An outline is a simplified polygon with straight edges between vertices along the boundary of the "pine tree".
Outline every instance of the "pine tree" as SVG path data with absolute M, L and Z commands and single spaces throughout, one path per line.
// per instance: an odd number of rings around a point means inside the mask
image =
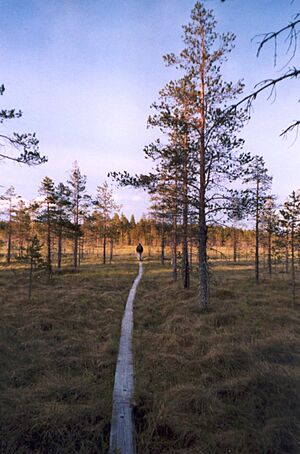
M 97 211 L 100 216 L 101 224 L 101 228 L 100 233 L 103 240 L 103 264 L 106 264 L 106 254 L 107 240 L 109 236 L 109 226 L 110 216 L 116 211 L 120 208 L 115 202 L 113 198 L 113 194 L 112 190 L 110 190 L 107 182 L 104 182 L 104 184 L 97 187 L 97 192 L 94 204 Z
M 287 234 L 287 251 L 289 251 L 289 245 L 291 252 L 291 263 L 292 285 L 292 291 L 293 303 L 295 304 L 296 289 L 295 260 L 295 245 L 296 231 L 300 224 L 300 191 L 297 192 L 293 191 L 288 200 L 284 203 L 284 207 L 280 211 L 281 218 L 280 221 L 282 225 L 285 229 Z
M 31 299 L 32 291 L 33 273 L 35 269 L 40 268 L 42 267 L 44 262 L 43 261 L 41 253 L 42 246 L 37 236 L 38 235 L 34 235 L 31 239 L 25 258 L 25 260 L 29 262 L 30 265 L 29 270 L 29 279 L 28 294 L 29 302 Z
M 8 265 L 9 265 L 11 261 L 12 243 L 13 227 L 15 215 L 16 205 L 17 200 L 19 197 L 17 195 L 13 186 L 10 186 L 1 197 L 1 199 L 7 201 L 8 205 L 7 210 L 7 249 L 6 260 Z
M 47 232 L 46 234 L 47 240 L 46 242 L 47 246 L 47 262 L 46 260 L 48 275 L 49 280 L 52 275 L 52 234 L 54 226 L 56 219 L 56 198 L 54 181 L 50 177 L 45 177 L 42 182 L 38 193 L 43 196 L 43 200 L 38 204 L 38 213 L 37 220 L 45 224 Z
M 72 204 L 71 199 L 71 189 L 61 182 L 55 187 L 55 191 L 56 217 L 55 222 L 56 232 L 58 240 L 57 263 L 58 271 L 62 270 L 61 269 L 62 255 L 62 248 L 63 236 L 64 230 L 71 231 L 72 226 L 71 221 L 71 208 Z
M 23 200 L 20 200 L 17 206 L 15 213 L 15 220 L 14 218 L 16 240 L 18 244 L 18 253 L 17 255 L 19 259 L 22 259 L 26 250 L 26 245 L 30 238 L 31 222 L 30 211 Z
M 224 196 L 227 191 L 228 183 L 239 176 L 240 172 L 240 165 L 248 162 L 250 156 L 243 154 L 235 155 L 243 142 L 235 136 L 243 124 L 244 116 L 242 112 L 237 112 L 233 115 L 224 116 L 222 112 L 227 102 L 241 93 L 243 86 L 240 82 L 235 85 L 222 79 L 221 72 L 221 64 L 227 60 L 227 55 L 233 48 L 234 34 L 219 34 L 215 31 L 216 23 L 212 11 L 206 10 L 198 1 L 191 12 L 191 20 L 189 24 L 183 27 L 183 40 L 185 47 L 177 57 L 173 53 L 165 56 L 166 63 L 184 72 L 185 76 L 186 95 L 189 105 L 189 110 L 192 114 L 188 119 L 190 134 L 193 139 L 189 144 L 194 153 L 194 166 L 196 166 L 197 186 L 195 186 L 194 206 L 198 211 L 199 269 L 199 305 L 204 310 L 208 304 L 208 274 L 207 251 L 207 222 L 218 211 L 224 209 Z M 225 180 L 227 184 L 222 185 Z
M 255 277 L 257 284 L 259 281 L 259 229 L 263 206 L 268 196 L 268 193 L 271 187 L 272 177 L 268 175 L 268 170 L 265 166 L 265 163 L 262 157 L 256 155 L 251 162 L 248 167 L 246 171 L 246 175 L 244 178 L 244 183 L 254 183 L 254 187 L 249 188 L 253 191 L 253 204 L 255 215 Z
M 154 106 L 157 112 L 154 116 L 150 117 L 150 124 L 159 127 L 160 131 L 168 135 L 169 143 L 163 143 L 159 140 L 144 149 L 146 156 L 159 162 L 151 174 L 132 177 L 127 173 L 112 173 L 113 177 L 122 184 L 137 187 L 145 186 L 153 193 L 159 180 L 167 175 L 170 186 L 174 186 L 175 172 L 179 177 L 176 194 L 181 193 L 181 197 L 178 201 L 182 209 L 183 227 L 183 243 L 187 264 L 186 229 L 188 216 L 193 216 L 197 212 L 198 219 L 199 305 L 201 309 L 207 309 L 208 303 L 207 224 L 215 220 L 216 213 L 224 212 L 231 193 L 230 184 L 241 176 L 244 167 L 251 159 L 250 154 L 240 152 L 244 141 L 237 136 L 245 119 L 244 111 L 224 111 L 228 103 L 237 97 L 242 92 L 243 84 L 223 81 L 220 68 L 233 48 L 234 34 L 219 34 L 215 31 L 216 23 L 212 12 L 207 10 L 198 2 L 191 12 L 191 22 L 183 28 L 183 38 L 184 48 L 179 55 L 168 54 L 164 57 L 167 65 L 177 68 L 183 76 L 177 81 L 171 82 L 161 91 L 160 102 Z
M 278 233 L 278 217 L 275 211 L 276 206 L 275 203 L 275 198 L 271 196 L 267 196 L 263 209 L 262 218 L 262 223 L 266 232 L 267 236 L 267 259 L 268 273 L 270 278 L 272 275 L 272 262 L 273 240 L 273 236 Z
M 79 260 L 79 239 L 81 235 L 81 219 L 85 212 L 87 208 L 87 204 L 89 197 L 86 193 L 86 183 L 87 179 L 85 175 L 82 175 L 78 165 L 76 161 L 75 161 L 71 172 L 69 183 L 71 194 L 71 206 L 73 221 L 73 264 L 75 269 L 77 268 Z

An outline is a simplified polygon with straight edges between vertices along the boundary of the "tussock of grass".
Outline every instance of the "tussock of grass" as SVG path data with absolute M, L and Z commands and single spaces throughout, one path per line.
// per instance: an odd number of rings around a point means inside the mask
M 42 276 L 34 282 L 32 302 L 27 302 L 27 272 L 21 269 L 0 272 L 1 298 L 0 343 L 0 409 L 0 453 L 93 453 L 106 452 L 109 438 L 114 373 L 119 340 L 120 324 L 127 296 L 137 271 L 136 262 L 125 262 L 109 266 L 84 265 L 75 273 L 67 269 L 55 275 L 50 283 Z
M 136 406 L 135 414 L 138 453 L 216 453 L 269 454 L 298 453 L 300 444 L 300 383 L 299 310 L 293 307 L 287 281 L 282 282 L 276 275 L 272 281 L 266 279 L 258 287 L 254 282 L 252 270 L 247 266 L 234 267 L 234 274 L 231 267 L 216 266 L 209 311 L 201 314 L 196 305 L 196 288 L 194 282 L 191 290 L 185 292 L 171 282 L 170 271 L 160 267 L 160 273 L 152 272 L 154 265 L 148 264 L 142 285 L 138 290 L 135 306 L 135 326 L 134 337 L 136 372 Z

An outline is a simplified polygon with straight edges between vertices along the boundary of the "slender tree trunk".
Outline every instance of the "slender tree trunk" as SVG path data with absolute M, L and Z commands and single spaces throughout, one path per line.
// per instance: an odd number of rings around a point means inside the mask
M 52 267 L 51 248 L 51 239 L 52 241 L 51 234 L 51 230 L 50 211 L 50 207 L 48 202 L 47 211 L 47 262 L 48 278 L 51 279 L 52 273 Z
M 265 237 L 264 233 L 262 238 L 263 250 L 263 268 L 265 271 L 266 265 L 266 244 Z
M 81 254 L 81 238 L 79 235 L 78 240 L 78 264 L 79 268 L 81 264 L 81 257 L 82 259 Z
M 260 282 L 259 281 L 259 180 L 257 177 L 256 184 L 256 206 L 255 227 L 255 275 L 256 283 Z
M 9 217 L 8 235 L 7 250 L 7 264 L 10 264 L 11 260 L 11 247 L 12 229 L 12 211 L 11 202 L 10 200 Z
M 77 230 L 78 226 L 77 225 L 74 237 L 74 241 L 73 258 L 74 268 L 77 269 L 78 263 L 78 234 Z
M 172 213 L 172 247 L 172 272 L 173 282 L 177 282 L 177 254 L 178 232 L 177 220 L 178 212 L 178 177 L 176 172 L 175 176 L 174 185 L 174 196 L 172 208 L 173 208 Z
M 106 218 L 104 221 L 104 226 L 103 243 L 103 264 L 106 264 L 106 249 L 107 237 L 107 233 Z
M 298 259 L 298 268 L 300 268 L 300 239 L 299 234 L 300 232 L 298 232 L 297 239 L 297 247 L 298 251 L 297 249 Z
M 25 250 L 24 242 L 24 238 L 22 235 L 22 237 L 19 244 L 20 244 L 19 254 L 22 259 L 24 256 L 24 248 Z
M 110 238 L 110 252 L 109 259 L 110 263 L 112 263 L 113 257 L 113 238 Z
M 58 232 L 58 248 L 57 265 L 59 273 L 61 271 L 62 253 L 62 227 L 60 224 Z
M 177 202 L 175 202 L 176 204 L 173 214 L 173 232 L 172 251 L 172 271 L 173 281 L 176 282 L 177 280 Z
M 85 239 L 83 235 L 80 242 L 80 257 L 82 262 L 84 259 L 84 255 L 85 243 Z
M 164 265 L 165 263 L 165 239 L 163 235 L 161 238 L 161 264 Z
M 191 238 L 190 240 L 190 244 L 189 259 L 189 270 L 191 274 L 192 271 L 193 255 L 193 243 Z
M 32 284 L 33 268 L 33 260 L 32 256 L 30 262 L 29 279 L 28 296 L 29 301 L 31 301 L 32 289 Z
M 74 236 L 73 256 L 73 260 L 74 268 L 77 269 L 78 263 L 78 251 L 79 231 L 79 197 L 77 194 L 76 201 L 75 211 L 74 224 L 74 229 L 75 227 Z
M 292 290 L 293 304 L 295 304 L 296 289 L 295 274 L 295 238 L 294 240 L 295 234 L 294 236 L 295 231 L 294 222 L 292 222 L 291 231 L 291 263 L 292 283 Z
M 204 78 L 204 70 L 205 72 L 204 63 L 205 56 L 204 41 L 204 29 L 202 29 L 202 40 L 201 44 L 202 48 L 202 57 L 200 73 L 201 84 L 200 87 L 200 177 L 199 200 L 199 305 L 202 310 L 206 310 L 208 306 L 208 280 L 207 257 L 207 232 L 206 217 L 205 194 L 206 179 L 205 176 L 205 103 L 204 89 L 205 85 Z
M 237 231 L 235 227 L 233 225 L 233 260 L 235 264 L 237 261 Z
M 289 236 L 288 231 L 286 237 L 285 254 L 285 271 L 288 275 L 289 269 Z
M 272 273 L 272 235 L 271 228 L 269 228 L 268 233 L 268 268 L 269 277 L 271 277 Z
M 103 240 L 103 264 L 106 264 L 106 235 L 104 235 Z
M 182 188 L 183 194 L 183 225 L 182 248 L 182 261 L 183 259 L 182 267 L 182 271 L 183 287 L 188 289 L 190 284 L 189 273 L 189 268 L 188 245 L 188 148 L 187 131 L 184 135 L 183 152 L 184 153 L 183 160 L 183 184 Z
M 165 263 L 165 221 L 164 208 L 162 211 L 161 229 L 161 264 L 164 265 Z

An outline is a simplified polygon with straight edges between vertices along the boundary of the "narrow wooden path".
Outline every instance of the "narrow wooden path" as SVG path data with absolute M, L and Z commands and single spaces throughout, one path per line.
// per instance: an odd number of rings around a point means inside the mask
M 141 279 L 143 270 L 141 261 L 139 263 L 139 271 L 131 289 L 128 297 L 122 322 L 121 333 L 117 363 L 115 375 L 115 380 L 113 394 L 113 402 L 111 426 L 110 439 L 110 454 L 134 454 L 135 450 L 133 430 L 132 411 L 132 400 L 134 389 L 134 375 L 132 345 L 133 313 L 133 303 L 137 287 Z

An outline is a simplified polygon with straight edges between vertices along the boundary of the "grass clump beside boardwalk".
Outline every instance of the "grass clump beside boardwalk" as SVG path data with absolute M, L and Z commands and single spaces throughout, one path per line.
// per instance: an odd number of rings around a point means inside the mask
M 21 269 L 0 269 L 1 308 L 0 329 L 1 368 L 0 389 L 0 453 L 92 453 L 107 452 L 109 437 L 114 373 L 118 349 L 120 326 L 125 303 L 134 278 L 137 272 L 137 263 L 123 259 L 119 262 L 105 267 L 93 264 L 84 265 L 75 273 L 70 269 L 64 269 L 60 275 L 55 274 L 49 284 L 42 275 L 34 284 L 32 301 L 28 303 L 28 272 Z
M 135 416 L 138 454 L 173 453 L 206 453 L 279 454 L 300 452 L 300 387 L 299 308 L 292 307 L 289 283 L 275 275 L 273 281 L 266 280 L 256 286 L 253 277 L 253 270 L 246 266 L 215 266 L 210 309 L 206 314 L 197 310 L 195 281 L 187 292 L 171 282 L 170 270 L 156 265 L 146 265 L 143 285 L 139 287 L 135 303 L 135 317 L 134 338 L 136 381 L 136 405 Z

